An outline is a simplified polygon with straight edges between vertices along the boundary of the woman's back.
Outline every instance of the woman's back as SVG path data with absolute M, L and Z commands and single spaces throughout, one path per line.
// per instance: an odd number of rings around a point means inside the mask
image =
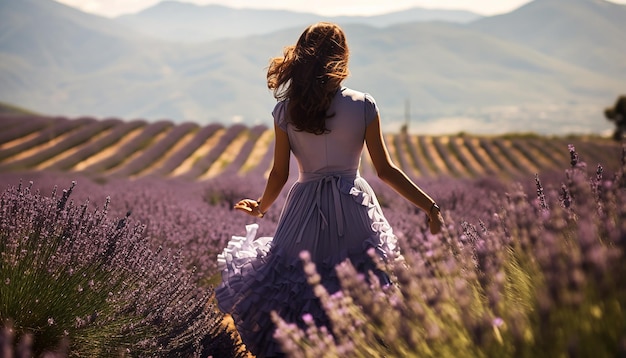
M 275 120 L 280 128 L 288 133 L 291 149 L 297 159 L 301 176 L 313 173 L 357 173 L 367 125 L 376 118 L 378 111 L 374 100 L 368 95 L 342 86 L 336 93 L 327 114 L 335 114 L 330 118 L 326 119 L 326 126 L 331 132 L 319 135 L 296 130 L 293 124 L 288 124 L 289 120 L 286 116 L 286 101 L 280 102 L 276 105 L 273 113 Z

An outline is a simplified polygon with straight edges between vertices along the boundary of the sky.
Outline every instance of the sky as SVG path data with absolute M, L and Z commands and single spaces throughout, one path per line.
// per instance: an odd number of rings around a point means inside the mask
M 398 11 L 414 7 L 467 10 L 483 15 L 491 15 L 508 12 L 515 9 L 530 1 L 528 0 L 392 0 L 280 0 L 177 0 L 183 2 L 187 2 L 201 5 L 216 4 L 238 8 L 275 9 L 281 9 L 294 11 L 315 13 L 325 16 L 350 15 L 372 15 Z M 55 0 L 80 9 L 84 11 L 108 17 L 113 17 L 123 14 L 134 13 L 154 5 L 161 0 Z M 616 3 L 626 4 L 626 0 L 610 0 Z

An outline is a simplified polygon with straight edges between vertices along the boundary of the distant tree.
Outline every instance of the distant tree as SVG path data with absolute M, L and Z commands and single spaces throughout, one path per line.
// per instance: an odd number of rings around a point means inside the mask
M 622 95 L 618 97 L 618 98 L 614 106 L 605 109 L 605 115 L 608 120 L 615 123 L 616 127 L 613 137 L 615 140 L 620 141 L 623 139 L 626 134 L 626 95 Z

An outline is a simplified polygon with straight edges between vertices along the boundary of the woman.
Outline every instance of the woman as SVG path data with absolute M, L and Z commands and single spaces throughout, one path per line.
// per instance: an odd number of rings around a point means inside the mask
M 284 56 L 271 59 L 266 80 L 278 101 L 273 111 L 275 138 L 274 161 L 264 192 L 258 200 L 243 199 L 234 208 L 261 219 L 272 205 L 288 179 L 290 154 L 294 152 L 299 168 L 299 178 L 288 194 L 274 237 L 259 239 L 253 242 L 255 230 L 250 226 L 247 241 L 231 243 L 221 256 L 223 282 L 215 291 L 221 311 L 232 314 L 240 334 L 248 349 L 259 357 L 280 356 L 280 349 L 272 337 L 274 329 L 270 316 L 270 311 L 276 311 L 284 320 L 304 326 L 301 318 L 304 313 L 311 314 L 319 326 L 329 322 L 306 280 L 299 257 L 301 252 L 308 251 L 327 290 L 332 293 L 340 289 L 333 267 L 347 259 L 360 271 L 376 270 L 367 252 L 372 247 L 385 259 L 388 254 L 399 255 L 395 238 L 370 186 L 358 173 L 361 153 L 365 142 L 379 177 L 412 203 L 424 210 L 429 217 L 431 234 L 441 231 L 443 220 L 436 203 L 391 162 L 383 141 L 377 105 L 371 96 L 342 86 L 342 82 L 348 75 L 348 50 L 344 33 L 338 26 L 330 23 L 317 23 L 307 28 L 294 46 L 285 48 Z M 387 277 L 384 273 L 376 272 L 384 284 Z

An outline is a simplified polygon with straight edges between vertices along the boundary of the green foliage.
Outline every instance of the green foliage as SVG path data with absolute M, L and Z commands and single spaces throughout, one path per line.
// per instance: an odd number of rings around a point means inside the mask
M 32 338 L 33 355 L 55 350 L 63 342 L 68 342 L 71 355 L 92 357 L 169 355 L 174 356 L 190 356 L 206 348 L 215 347 L 231 338 L 219 328 L 223 317 L 209 301 L 211 290 L 198 289 L 190 272 L 184 268 L 179 256 L 159 250 L 152 250 L 144 234 L 144 225 L 129 222 L 129 213 L 119 221 L 107 218 L 108 201 L 103 210 L 88 211 L 87 202 L 77 208 L 69 199 L 73 186 L 60 196 L 44 197 L 21 185 L 17 188 L 10 188 L 0 195 L 0 320 L 6 330 L 12 326 L 17 343 Z M 12 338 L 1 332 L 4 347 Z M 216 336 L 215 344 L 210 340 Z
M 66 337 L 71 338 L 75 350 L 94 356 L 103 356 L 112 347 L 122 347 L 133 338 L 119 336 L 120 328 L 131 319 L 121 317 L 104 325 L 89 325 L 99 316 L 106 317 L 115 312 L 115 304 L 109 300 L 109 292 L 116 292 L 122 288 L 121 276 L 102 270 L 96 265 L 91 265 L 69 273 L 61 268 L 49 273 L 43 262 L 36 263 L 32 262 L 33 257 L 27 257 L 14 266 L 3 263 L 0 267 L 4 280 L 3 293 L 0 297 L 0 316 L 11 321 L 18 332 L 34 332 L 38 350 L 50 349 L 56 346 L 61 338 Z M 141 336 L 155 332 L 131 332 L 135 335 Z M 84 322 L 84 327 L 80 322 Z

